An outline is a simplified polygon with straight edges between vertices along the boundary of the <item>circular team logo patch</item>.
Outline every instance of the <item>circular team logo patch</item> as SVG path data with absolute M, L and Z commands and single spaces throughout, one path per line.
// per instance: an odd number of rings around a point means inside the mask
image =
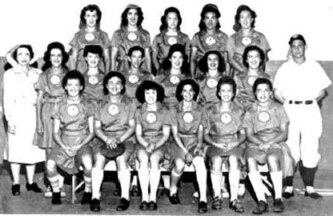
M 137 37 L 136 33 L 132 32 L 127 35 L 128 40 L 133 41 L 137 40 L 138 36 Z
M 210 46 L 215 45 L 217 41 L 216 40 L 213 36 L 209 36 L 205 39 L 205 43 Z
M 173 45 L 177 43 L 177 38 L 175 37 L 169 37 L 168 40 L 167 39 L 169 45 Z
M 183 118 L 184 122 L 189 123 L 193 122 L 194 118 L 192 114 L 193 113 L 187 112 L 185 114 L 184 112 Z
M 70 105 L 67 109 L 67 111 L 68 115 L 74 117 L 78 115 L 79 113 L 79 107 L 78 109 L 77 105 Z
M 170 82 L 173 84 L 178 84 L 180 82 L 180 78 L 177 76 L 171 76 L 170 78 Z
M 243 37 L 242 40 L 242 44 L 245 46 L 247 46 L 251 44 L 252 43 L 252 39 L 249 37 Z
M 264 111 L 263 111 L 261 112 L 260 112 L 258 117 L 261 122 L 268 122 L 270 119 L 270 114 L 268 112 Z
M 229 124 L 232 120 L 232 116 L 228 113 L 223 113 L 221 116 L 221 120 L 223 124 Z
M 139 79 L 137 75 L 130 75 L 129 78 L 129 82 L 133 84 L 138 82 Z
M 53 75 L 50 80 L 53 85 L 57 85 L 60 84 L 61 80 L 59 76 L 55 75 Z
M 108 113 L 111 115 L 115 115 L 119 113 L 119 107 L 117 106 L 118 105 L 113 104 L 109 105 L 108 109 Z
M 253 76 L 249 76 L 247 82 L 248 80 L 248 84 L 251 86 L 253 86 L 254 83 L 256 79 L 257 78 Z
M 94 85 L 98 83 L 98 78 L 95 76 L 90 76 L 88 79 L 89 84 L 90 84 Z
M 207 86 L 210 88 L 215 88 L 216 87 L 218 83 L 217 80 L 216 80 L 212 78 L 208 78 L 207 82 Z
M 86 33 L 85 35 L 85 39 L 88 41 L 92 41 L 96 38 L 95 37 L 93 33 Z
M 151 112 L 147 114 L 146 119 L 148 123 L 152 123 L 156 122 L 157 118 L 156 114 Z

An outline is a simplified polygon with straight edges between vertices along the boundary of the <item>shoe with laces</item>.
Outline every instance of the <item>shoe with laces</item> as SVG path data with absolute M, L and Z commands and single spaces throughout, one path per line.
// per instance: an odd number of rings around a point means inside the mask
M 32 191 L 37 193 L 41 193 L 42 191 L 40 187 L 39 189 L 39 185 L 38 187 L 37 183 L 33 182 L 32 184 L 27 183 L 26 186 L 27 191 Z
M 236 199 L 232 201 L 231 200 L 229 207 L 231 209 L 235 211 L 235 212 L 242 213 L 244 212 L 244 208 L 240 201 L 241 200 Z

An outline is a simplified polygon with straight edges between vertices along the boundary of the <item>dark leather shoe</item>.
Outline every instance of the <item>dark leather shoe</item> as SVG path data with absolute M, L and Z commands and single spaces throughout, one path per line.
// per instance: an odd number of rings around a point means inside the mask
M 178 192 L 174 194 L 170 196 L 169 195 L 169 200 L 171 204 L 180 204 L 180 200 L 178 194 Z
M 91 192 L 84 192 L 83 197 L 81 201 L 82 206 L 83 205 L 86 204 L 90 204 L 91 202 L 92 196 Z
M 242 213 L 244 212 L 244 208 L 240 201 L 241 200 L 236 199 L 234 200 L 230 203 L 229 208 L 235 211 L 235 212 Z
M 149 205 L 147 201 L 143 201 L 143 203 L 142 201 L 139 207 L 141 211 L 142 210 L 145 211 L 149 209 Z
M 294 191 L 290 192 L 287 191 L 283 192 L 282 196 L 284 197 L 282 198 L 290 199 L 288 198 L 294 197 Z
M 141 194 L 138 186 L 134 185 L 133 187 L 132 185 L 132 188 L 130 192 L 130 195 L 133 197 L 137 197 L 141 196 Z
M 100 200 L 96 199 L 93 199 L 90 204 L 90 210 L 94 212 L 100 212 Z
M 40 187 L 39 189 L 39 185 L 38 187 L 37 182 L 36 184 L 35 182 L 31 184 L 27 183 L 26 182 L 26 187 L 27 191 L 32 191 L 37 193 L 41 193 L 42 191 Z
M 222 206 L 222 199 L 219 197 L 215 197 L 213 200 L 212 205 L 212 209 L 217 210 L 221 210 Z
M 256 207 L 252 212 L 254 214 L 258 214 L 256 215 L 262 214 L 263 214 L 263 213 L 268 211 L 268 205 L 267 203 L 263 201 L 259 201 Z
M 313 199 L 322 199 L 323 198 L 322 195 L 318 194 L 320 193 L 314 192 L 310 193 L 306 191 L 305 190 L 305 195 L 304 193 L 305 197 L 309 197 Z
M 152 201 L 150 202 L 149 203 L 149 210 L 153 211 L 157 210 L 157 203 L 153 201 Z
M 118 211 L 124 211 L 128 209 L 130 204 L 129 200 L 125 199 L 126 198 L 122 198 L 121 197 L 120 202 L 116 209 Z
M 60 205 L 61 203 L 61 196 L 60 192 L 55 192 L 57 193 L 52 193 L 52 204 L 56 205 Z
M 276 199 L 275 201 L 274 199 L 273 208 L 273 212 L 275 212 L 279 213 L 283 212 L 285 207 L 282 201 L 282 199 Z
M 200 201 L 198 205 L 198 213 L 200 214 L 208 212 L 207 211 L 207 203 L 202 201 Z
M 16 184 L 12 185 L 12 192 L 13 196 L 19 196 L 20 194 L 20 185 L 19 184 Z

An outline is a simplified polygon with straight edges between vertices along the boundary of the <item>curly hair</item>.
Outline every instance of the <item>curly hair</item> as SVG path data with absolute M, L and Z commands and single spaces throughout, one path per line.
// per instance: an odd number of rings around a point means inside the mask
M 174 13 L 176 14 L 178 19 L 177 30 L 180 30 L 180 27 L 182 22 L 182 18 L 179 10 L 175 7 L 170 7 L 166 9 L 165 8 L 164 14 L 161 18 L 161 24 L 159 28 L 160 32 L 161 32 L 166 29 L 167 29 L 168 25 L 167 24 L 167 17 L 169 13 Z
M 162 86 L 157 83 L 153 81 L 147 80 L 146 80 L 142 82 L 137 89 L 135 94 L 137 99 L 141 104 L 145 103 L 145 91 L 148 90 L 156 90 L 157 94 L 157 102 L 163 102 L 165 96 L 164 92 L 164 88 Z
M 185 79 L 180 81 L 176 89 L 176 97 L 179 102 L 181 102 L 183 100 L 183 96 L 182 95 L 183 89 L 185 85 L 191 85 L 194 92 L 193 99 L 195 102 L 197 98 L 200 90 L 200 86 L 199 85 L 195 80 L 191 79 Z
M 257 88 L 260 84 L 264 84 L 268 85 L 269 89 L 272 91 L 273 91 L 273 87 L 272 83 L 269 79 L 265 78 L 257 78 L 254 83 L 252 89 L 254 94 L 256 92 Z
M 58 49 L 60 50 L 62 55 L 62 59 L 61 66 L 66 69 L 68 69 L 66 65 L 69 59 L 69 56 L 65 49 L 64 45 L 62 43 L 58 42 L 53 42 L 49 44 L 48 43 L 47 49 L 44 54 L 44 55 L 43 59 L 45 63 L 44 64 L 42 67 L 43 72 L 52 66 L 51 59 L 51 53 L 53 49 Z
M 247 57 L 249 52 L 253 51 L 257 51 L 260 57 L 260 60 L 259 67 L 262 67 L 265 61 L 265 54 L 263 50 L 257 46 L 251 46 L 253 45 L 246 47 L 243 53 L 243 57 L 242 55 L 243 61 L 243 65 L 247 68 L 249 68 L 249 63 L 247 61 Z
M 100 58 L 103 58 L 103 50 L 101 46 L 97 45 L 88 45 L 86 46 L 85 46 L 83 54 L 83 55 L 85 58 L 88 54 L 89 53 L 97 54 Z
M 81 88 L 80 93 L 81 95 L 85 88 L 85 81 L 83 76 L 79 71 L 75 70 L 70 70 L 72 71 L 67 72 L 63 78 L 62 83 L 62 87 L 66 92 L 68 94 L 67 90 L 65 88 L 68 82 L 68 80 L 73 79 L 79 80 L 80 86 L 82 86 L 82 90 Z
M 103 81 L 103 91 L 105 95 L 109 94 L 109 91 L 107 87 L 108 83 L 109 80 L 114 77 L 118 77 L 121 81 L 123 88 L 121 92 L 120 93 L 120 94 L 124 94 L 126 91 L 126 79 L 123 74 L 120 73 L 116 71 L 112 71 L 108 73 L 107 74 L 104 78 Z
M 218 72 L 223 73 L 225 72 L 225 63 L 224 59 L 219 51 L 215 50 L 209 50 L 211 51 L 207 51 L 203 57 L 200 60 L 198 64 L 199 68 L 204 74 L 208 72 L 209 68 L 208 67 L 208 57 L 210 54 L 214 54 L 218 56 L 219 64 L 218 68 Z
M 256 12 L 249 7 L 250 6 L 244 5 L 240 5 L 237 9 L 234 22 L 233 28 L 237 33 L 241 28 L 241 24 L 239 22 L 241 12 L 246 11 L 248 11 L 253 19 L 252 24 L 251 22 L 251 27 L 254 28 L 255 26 L 255 19 L 257 16 Z
M 100 26 L 101 19 L 102 17 L 102 13 L 100 9 L 97 5 L 93 4 L 89 4 L 91 5 L 88 5 L 81 10 L 80 19 L 79 29 L 81 29 L 85 27 L 86 25 L 85 14 L 86 16 L 86 11 L 92 11 L 90 12 L 96 11 L 97 17 L 96 23 L 96 27 L 99 28 Z
M 121 23 L 120 27 L 127 27 L 128 24 L 127 15 L 130 9 L 134 9 L 137 10 L 138 16 L 137 26 L 140 27 L 141 27 L 141 25 L 144 19 L 143 13 L 141 8 L 137 6 L 132 5 L 128 5 L 125 10 L 122 12 L 121 17 Z M 133 6 L 132 8 L 131 6 L 132 6 Z
M 233 94 L 232 101 L 236 95 L 236 92 L 237 86 L 233 78 L 232 78 L 228 76 L 225 76 L 221 78 L 218 82 L 216 90 L 216 95 L 219 100 L 221 100 L 221 96 L 219 95 L 220 91 L 222 85 L 227 84 L 231 85 L 232 86 Z

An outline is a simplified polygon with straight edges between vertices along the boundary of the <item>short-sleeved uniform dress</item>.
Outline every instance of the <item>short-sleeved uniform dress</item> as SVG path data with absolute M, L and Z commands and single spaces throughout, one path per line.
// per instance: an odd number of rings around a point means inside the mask
M 151 44 L 150 33 L 141 27 L 138 27 L 138 30 L 134 32 L 129 32 L 126 27 L 121 27 L 121 28 L 114 32 L 114 33 L 111 40 L 111 45 L 112 47 L 116 47 L 118 49 L 117 58 L 116 57 L 117 61 L 118 64 L 116 68 L 117 71 L 128 71 L 129 67 L 127 63 L 127 59 L 126 57 L 128 54 L 129 49 L 134 46 L 139 46 L 143 48 L 143 49 L 150 48 Z M 147 71 L 146 65 L 145 63 L 142 67 L 142 69 Z
M 104 95 L 104 90 L 103 84 L 104 74 L 102 71 L 98 71 L 100 72 L 96 75 L 89 75 L 86 73 L 83 75 L 85 80 L 85 88 L 83 93 L 84 97 L 88 100 L 93 100 L 97 102 L 103 99 Z
M 160 65 L 162 64 L 167 57 L 169 52 L 170 47 L 175 44 L 180 44 L 184 46 L 185 48 L 185 52 L 189 57 L 190 49 L 190 40 L 188 35 L 180 31 L 177 32 L 177 35 L 173 36 L 170 36 L 166 34 L 166 30 L 163 31 L 154 37 L 156 38 L 153 39 L 152 48 L 153 53 L 155 53 L 157 57 L 157 59 Z M 155 68 L 158 70 L 161 68 Z
M 95 32 L 89 33 L 87 33 L 84 28 L 76 33 L 75 33 L 75 34 L 73 38 L 70 43 L 71 47 L 77 50 L 77 67 L 76 69 L 82 73 L 86 72 L 88 68 L 88 67 L 85 60 L 83 56 L 85 46 L 90 45 L 99 45 L 103 50 L 104 51 L 105 49 L 109 49 L 111 45 L 111 42 L 107 33 L 99 29 L 98 28 Z M 101 63 L 100 62 L 99 67 L 100 69 L 104 70 L 103 64 Z
M 239 133 L 243 128 L 244 111 L 241 107 L 232 102 L 230 111 L 225 112 L 225 111 L 221 112 L 220 107 L 220 103 L 213 105 L 206 109 L 207 127 L 209 131 L 209 135 L 214 142 L 219 143 L 227 143 L 239 140 L 238 139 Z M 239 146 L 232 149 L 228 151 L 218 148 L 214 146 L 209 146 L 206 153 L 208 158 L 212 158 L 216 156 L 226 157 L 231 155 L 235 155 L 242 159 L 244 150 L 244 149 Z
M 210 77 L 207 75 L 205 75 L 205 77 L 203 80 L 199 81 L 200 89 L 200 103 L 205 106 L 207 107 L 211 105 L 219 102 L 219 100 L 216 94 L 218 81 L 223 77 L 223 75 L 219 75 L 215 77 Z
M 58 103 L 55 106 L 53 114 L 53 119 L 57 119 L 61 122 L 60 130 L 61 138 L 64 144 L 68 147 L 73 147 L 78 145 L 85 139 L 89 132 L 89 125 L 88 121 L 89 117 L 95 116 L 97 108 L 95 103 L 91 103 L 82 97 L 80 102 L 76 104 L 71 104 L 67 102 L 67 98 L 65 97 Z M 83 154 L 92 154 L 92 150 L 89 144 L 84 145 L 77 152 L 75 156 L 69 156 L 61 146 L 55 145 L 51 152 L 50 159 L 55 161 L 58 167 L 65 171 L 69 174 L 74 174 L 78 172 L 81 161 L 80 159 Z
M 54 109 L 55 104 L 59 102 L 65 94 L 64 88 L 63 90 L 62 85 L 62 80 L 66 73 L 66 69 L 63 69 L 63 72 L 60 74 L 53 74 L 51 67 L 44 72 L 40 75 L 38 81 L 35 86 L 36 90 L 39 91 L 39 90 L 43 92 L 42 106 L 41 111 L 41 118 L 43 126 L 43 132 L 42 137 L 38 145 L 41 148 L 53 148 L 54 144 L 53 135 L 52 136 L 53 130 L 52 113 Z
M 255 96 L 253 92 L 253 85 L 257 78 L 263 78 L 270 79 L 270 76 L 262 71 L 260 71 L 257 76 L 251 76 L 247 74 L 249 73 L 240 73 L 236 75 L 235 75 L 234 79 L 236 83 L 237 87 L 237 92 L 236 96 L 237 100 L 240 104 L 246 110 L 250 108 L 254 102 L 256 102 Z

